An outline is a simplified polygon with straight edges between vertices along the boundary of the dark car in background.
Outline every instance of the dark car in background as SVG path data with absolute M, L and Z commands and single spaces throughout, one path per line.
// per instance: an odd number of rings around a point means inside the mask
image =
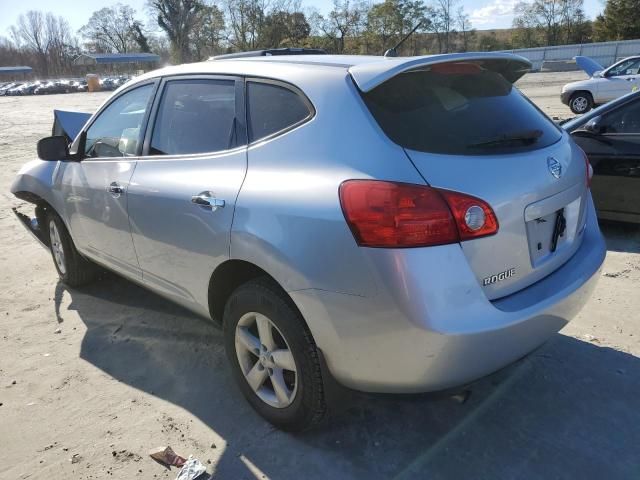
M 17 82 L 10 82 L 6 84 L 5 84 L 1 87 L 0 88 L 0 96 L 2 96 L 6 95 L 8 91 L 12 89 L 21 85 L 21 83 Z
M 604 105 L 582 116 L 569 120 L 562 125 L 572 136 L 575 141 L 586 153 L 593 169 L 593 176 L 591 186 L 592 193 L 599 218 L 609 220 L 640 223 L 640 91 L 636 91 Z

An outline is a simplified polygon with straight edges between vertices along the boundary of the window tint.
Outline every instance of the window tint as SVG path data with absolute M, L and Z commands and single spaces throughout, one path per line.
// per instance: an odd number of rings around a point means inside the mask
M 608 71 L 606 76 L 636 75 L 639 73 L 640 67 L 640 59 L 633 60 L 633 59 L 624 62 Z
M 141 139 L 141 133 L 140 129 L 154 85 L 146 85 L 124 93 L 102 111 L 87 131 L 85 153 L 92 157 L 116 157 L 131 156 L 136 155 L 137 147 Z
M 303 98 L 295 92 L 287 88 L 274 84 L 255 82 L 247 82 L 247 104 L 249 121 L 250 141 L 255 141 L 287 128 L 296 124 L 310 116 L 312 112 Z
M 166 84 L 157 114 L 151 141 L 150 155 L 160 155 L 193 154 L 225 150 L 233 147 L 235 127 L 235 82 L 231 80 L 216 80 L 194 79 L 170 81 Z
M 635 101 L 634 103 L 623 106 L 615 111 L 605 115 L 603 119 L 604 133 L 611 134 L 618 134 L 622 133 L 627 134 L 640 134 L 640 101 Z
M 385 133 L 396 143 L 406 148 L 426 152 L 449 154 L 478 155 L 527 151 L 547 146 L 561 139 L 560 130 L 514 87 L 499 74 L 482 69 L 479 65 L 471 63 L 442 65 L 398 75 L 363 96 L 371 112 Z

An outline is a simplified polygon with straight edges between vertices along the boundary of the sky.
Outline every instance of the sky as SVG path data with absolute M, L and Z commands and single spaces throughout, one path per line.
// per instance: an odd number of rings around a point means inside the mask
M 19 15 L 29 10 L 51 11 L 57 15 L 63 16 L 70 24 L 73 30 L 77 30 L 83 26 L 93 12 L 103 7 L 116 4 L 119 0 L 0 0 L 0 36 L 9 36 L 8 28 L 16 22 Z M 480 29 L 507 28 L 511 27 L 513 16 L 513 6 L 519 0 L 462 0 L 462 4 L 470 16 L 473 28 Z M 330 11 L 332 0 L 301 0 L 304 7 L 314 7 L 322 13 Z M 593 18 L 602 10 L 602 0 L 585 0 L 585 9 L 588 17 Z M 138 12 L 139 18 L 147 20 L 145 9 L 146 0 L 120 0 L 120 2 L 128 4 Z

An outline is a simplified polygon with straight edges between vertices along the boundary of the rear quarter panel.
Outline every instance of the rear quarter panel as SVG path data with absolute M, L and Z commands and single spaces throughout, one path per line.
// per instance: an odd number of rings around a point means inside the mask
M 423 180 L 399 146 L 392 143 L 382 134 L 367 110 L 346 70 L 339 68 L 318 69 L 313 78 L 307 75 L 291 78 L 290 82 L 306 93 L 316 110 L 316 116 L 306 123 L 275 138 L 249 146 L 248 154 L 248 171 L 237 201 L 231 239 L 231 257 L 250 261 L 267 271 L 288 291 L 318 289 L 363 296 L 375 295 L 376 288 L 369 272 L 367 257 L 357 245 L 345 221 L 340 205 L 338 192 L 340 184 L 346 179 L 373 178 L 423 184 Z

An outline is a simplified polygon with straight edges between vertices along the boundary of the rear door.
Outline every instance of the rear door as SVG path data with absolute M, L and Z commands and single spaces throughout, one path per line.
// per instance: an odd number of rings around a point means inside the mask
M 231 77 L 197 76 L 167 77 L 161 84 L 145 140 L 145 156 L 139 160 L 129 188 L 129 212 L 134 243 L 145 284 L 178 302 L 206 313 L 209 279 L 216 267 L 229 257 L 229 240 L 236 199 L 247 168 L 243 89 L 243 80 Z
M 461 242 L 461 247 L 487 296 L 492 299 L 507 295 L 527 286 L 549 274 L 569 259 L 580 245 L 587 196 L 585 160 L 572 141 L 500 74 L 484 62 L 463 61 L 423 67 L 397 75 L 363 95 L 371 112 L 390 139 L 402 146 L 427 183 L 435 187 L 458 191 L 485 200 L 494 209 L 499 225 L 498 233 L 492 236 Z
M 592 134 L 578 131 L 574 133 L 574 139 L 587 153 L 594 170 L 594 175 L 591 186 L 595 204 L 600 217 L 615 220 L 640 221 L 640 99 L 633 102 L 622 105 L 615 110 L 603 115 L 601 122 L 603 133 L 596 136 Z

